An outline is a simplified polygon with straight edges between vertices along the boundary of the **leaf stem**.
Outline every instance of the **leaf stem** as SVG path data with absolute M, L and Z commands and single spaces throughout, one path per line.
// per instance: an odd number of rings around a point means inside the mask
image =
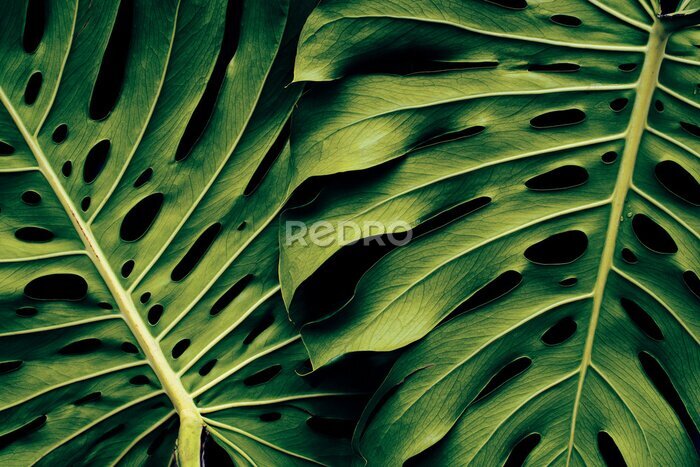
M 201 431 L 204 423 L 191 395 L 186 391 L 182 383 L 169 364 L 159 345 L 140 316 L 133 301 L 118 279 L 90 229 L 79 213 L 68 193 L 63 186 L 35 137 L 27 128 L 2 88 L 0 86 L 0 100 L 7 110 L 34 155 L 40 170 L 55 193 L 57 198 L 65 210 L 84 245 L 86 251 L 114 298 L 125 322 L 136 338 L 151 367 L 174 406 L 180 418 L 180 438 L 178 442 L 178 457 L 180 467 L 199 466 Z
M 573 450 L 577 417 L 587 370 L 591 363 L 593 345 L 608 276 L 612 268 L 617 238 L 626 199 L 632 183 L 636 160 L 645 129 L 653 95 L 658 81 L 658 76 L 663 59 L 669 32 L 661 21 L 656 20 L 651 30 L 646 50 L 646 55 L 636 88 L 636 96 L 625 138 L 625 146 L 612 198 L 610 215 L 606 237 L 593 294 L 593 306 L 581 364 L 577 391 L 573 410 L 567 459 L 567 466 L 570 465 Z

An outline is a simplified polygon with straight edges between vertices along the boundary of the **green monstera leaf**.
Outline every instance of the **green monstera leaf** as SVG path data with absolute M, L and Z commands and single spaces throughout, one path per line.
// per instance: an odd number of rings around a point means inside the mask
M 351 418 L 360 411 L 358 395 L 319 373 L 305 377 L 308 356 L 282 302 L 278 278 L 277 215 L 296 184 L 290 161 L 288 121 L 302 88 L 290 84 L 298 34 L 313 3 L 294 1 L 38 1 L 4 1 L 0 21 L 0 305 L 0 465 L 168 465 L 177 444 L 179 465 L 199 465 L 202 438 L 214 452 L 241 465 L 286 465 L 341 462 L 350 451 Z
M 317 81 L 301 102 L 292 127 L 292 155 L 313 154 L 322 173 L 349 171 L 311 204 L 285 214 L 286 221 L 356 225 L 344 235 L 318 241 L 313 231 L 291 238 L 282 230 L 281 278 L 283 295 L 316 368 L 352 352 L 404 350 L 364 413 L 353 442 L 371 465 L 399 465 L 406 460 L 429 465 L 598 465 L 695 465 L 699 462 L 700 384 L 700 245 L 698 241 L 700 193 L 700 37 L 698 1 L 675 2 L 673 9 L 647 0 L 327 0 L 313 11 L 301 35 L 295 67 L 295 81 Z M 357 278 L 357 240 L 369 238 L 385 243 L 355 287 L 334 286 Z M 411 241 L 397 246 L 371 227 L 405 221 Z M 318 303 L 323 291 L 326 308 Z

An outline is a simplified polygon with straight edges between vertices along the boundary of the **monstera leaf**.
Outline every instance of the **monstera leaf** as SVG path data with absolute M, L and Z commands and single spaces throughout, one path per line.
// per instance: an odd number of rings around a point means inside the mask
M 288 142 L 289 116 L 301 92 L 301 85 L 289 86 L 298 34 L 312 4 L 308 2 L 267 1 L 28 1 L 4 2 L 0 22 L 0 304 L 3 316 L 0 326 L 0 465 L 167 465 L 177 444 L 179 465 L 199 465 L 201 440 L 237 465 L 277 465 L 340 462 L 350 451 L 348 428 L 360 402 L 354 393 L 317 374 L 302 378 L 308 357 L 283 305 L 278 278 L 277 214 L 295 186 Z
M 314 242 L 313 231 L 290 242 L 282 229 L 281 288 L 293 319 L 304 324 L 301 334 L 315 368 L 351 352 L 405 350 L 364 413 L 353 442 L 371 465 L 398 465 L 406 460 L 433 465 L 614 465 L 698 465 L 700 445 L 700 307 L 698 220 L 700 161 L 700 32 L 697 0 L 675 2 L 674 8 L 646 0 L 327 0 L 314 10 L 301 33 L 294 80 L 317 82 L 301 102 L 292 127 L 292 154 L 299 159 L 312 153 L 320 173 L 349 171 L 310 205 L 288 212 L 285 219 L 301 222 L 356 223 L 343 240 Z M 413 239 L 402 247 L 386 243 L 354 290 L 332 284 L 355 273 L 358 238 L 387 239 L 367 226 L 385 225 L 406 221 Z M 318 307 L 319 292 L 332 296 L 326 302 L 346 305 Z

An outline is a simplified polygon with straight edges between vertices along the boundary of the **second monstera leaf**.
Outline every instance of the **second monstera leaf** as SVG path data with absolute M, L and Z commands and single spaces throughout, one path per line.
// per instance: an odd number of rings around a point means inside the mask
M 199 465 L 203 431 L 238 465 L 276 465 L 345 462 L 358 398 L 313 375 L 305 378 L 307 354 L 283 306 L 277 276 L 277 215 L 293 188 L 286 122 L 302 90 L 299 85 L 290 86 L 296 39 L 312 2 L 282 1 L 55 1 L 4 2 L 0 19 L 0 265 L 0 465 L 167 465 L 177 444 L 179 465 Z
M 408 459 L 433 465 L 549 465 L 599 465 L 624 460 L 630 465 L 694 465 L 698 463 L 700 408 L 699 221 L 700 56 L 697 2 L 684 1 L 673 14 L 662 15 L 657 3 L 645 0 L 417 1 L 328 0 L 309 18 L 300 40 L 295 75 L 298 81 L 320 81 L 302 101 L 292 132 L 293 155 L 315 154 L 320 172 L 351 171 L 309 206 L 288 213 L 287 220 L 387 225 L 398 220 L 409 223 L 415 238 L 404 246 L 390 249 L 360 280 L 351 301 L 334 313 L 319 317 L 308 292 L 327 280 L 328 265 L 341 260 L 345 244 L 314 245 L 313 241 L 284 243 L 281 262 L 282 292 L 295 320 L 307 323 L 300 331 L 316 368 L 350 352 L 406 349 L 366 411 L 354 438 L 358 450 L 373 465 L 396 465 Z M 346 239 L 347 244 L 373 233 L 365 229 Z M 335 280 L 343 279 L 342 267 L 335 267 Z

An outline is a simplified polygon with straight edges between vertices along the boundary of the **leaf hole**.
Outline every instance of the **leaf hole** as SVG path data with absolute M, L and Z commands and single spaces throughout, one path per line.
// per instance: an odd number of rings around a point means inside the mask
M 121 274 L 123 278 L 128 278 L 131 274 L 133 271 L 135 264 L 134 260 L 129 260 L 124 263 L 123 264 L 121 268 Z
M 70 161 L 66 161 L 63 165 L 61 169 L 62 174 L 66 177 L 70 177 L 72 173 L 72 162 Z
M 187 349 L 190 345 L 191 342 L 190 339 L 183 339 L 176 343 L 171 352 L 172 357 L 175 359 L 179 358 Z
M 618 66 L 618 69 L 623 72 L 632 72 L 636 70 L 639 64 L 635 63 L 625 63 L 627 64 L 622 64 Z
M 102 393 L 98 391 L 90 393 L 83 397 L 73 402 L 73 405 L 78 406 L 84 405 L 89 403 L 96 402 L 102 399 Z
M 572 287 L 577 284 L 578 280 L 576 277 L 567 277 L 569 278 L 562 279 L 559 283 L 559 285 L 566 288 L 571 287 Z
M 577 329 L 577 322 L 570 317 L 567 317 L 560 320 L 545 332 L 541 337 L 542 342 L 546 345 L 553 346 L 561 344 L 571 338 L 575 333 Z
M 268 313 L 261 319 L 249 333 L 243 341 L 243 345 L 248 345 L 252 343 L 257 337 L 270 327 L 274 322 L 274 316 L 272 313 Z
M 164 307 L 160 304 L 156 304 L 149 309 L 147 318 L 149 323 L 152 325 L 156 325 L 159 321 L 164 311 Z
M 79 275 L 67 273 L 59 273 L 42 276 L 32 280 L 24 287 L 24 293 L 29 299 L 37 300 L 78 301 L 84 299 L 87 294 L 88 288 L 87 282 Z
M 130 384 L 137 386 L 145 385 L 150 384 L 150 380 L 147 376 L 143 375 L 136 375 L 129 380 Z
M 606 164 L 610 164 L 614 163 L 617 159 L 618 157 L 618 153 L 614 151 L 608 151 L 601 156 L 601 160 Z
M 610 108 L 615 112 L 620 112 L 626 108 L 629 102 L 629 99 L 625 98 L 617 98 L 610 102 Z
M 89 210 L 91 203 L 91 199 L 88 195 L 81 200 L 81 209 L 83 212 L 87 212 Z
M 640 306 L 635 302 L 624 297 L 620 299 L 620 303 L 623 309 L 632 322 L 647 336 L 652 339 L 658 341 L 664 340 L 664 336 L 661 330 L 653 318 Z
M 15 148 L 11 145 L 2 141 L 0 141 L 0 156 L 7 156 L 11 155 L 15 152 Z
M 15 360 L 13 361 L 8 361 L 0 362 L 0 375 L 10 373 L 18 370 L 22 366 L 24 362 L 20 360 Z
M 290 136 L 291 128 L 291 116 L 285 124 L 271 147 L 269 149 L 258 166 L 245 188 L 243 193 L 245 197 L 253 194 L 260 185 L 274 163 L 281 154 Z
M 563 110 L 553 111 L 542 114 L 530 120 L 530 125 L 536 129 L 545 129 L 576 125 L 581 123 L 586 119 L 586 114 L 579 109 L 574 108 Z
M 521 284 L 523 277 L 518 271 L 510 270 L 501 274 L 483 286 L 474 293 L 444 319 L 447 320 L 485 305 L 501 298 L 511 292 Z
M 422 221 L 418 226 L 413 229 L 413 235 L 416 237 L 440 228 L 455 221 L 484 207 L 491 203 L 492 198 L 484 196 L 480 197 L 461 203 L 441 212 L 433 213 L 427 216 L 427 220 Z
M 236 0 L 229 0 L 226 10 L 223 37 L 220 51 L 204 92 L 189 120 L 175 153 L 175 161 L 182 161 L 187 158 L 208 125 L 226 74 L 226 69 L 233 58 L 237 49 L 240 33 L 240 20 L 242 16 L 242 8 L 243 2 Z
M 528 435 L 517 443 L 511 451 L 503 467 L 520 467 L 524 465 L 528 457 L 535 448 L 541 442 L 541 435 L 537 433 L 533 433 Z
M 45 0 L 29 0 L 27 6 L 22 41 L 24 51 L 29 54 L 33 54 L 39 46 L 44 35 L 46 19 L 46 4 Z
M 597 436 L 598 449 L 607 467 L 618 467 L 627 466 L 623 456 L 613 438 L 605 431 L 600 431 Z
M 556 24 L 563 26 L 575 28 L 581 26 L 582 22 L 580 19 L 574 16 L 559 14 L 550 17 L 550 20 Z
M 307 426 L 313 431 L 322 435 L 333 438 L 351 439 L 355 424 L 352 420 L 347 420 L 343 419 L 322 417 L 313 415 L 305 421 Z
M 269 367 L 259 371 L 245 378 L 243 382 L 246 386 L 254 386 L 266 383 L 270 381 L 280 373 L 282 369 L 282 365 L 276 364 Z
M 147 303 L 150 299 L 151 297 L 151 293 L 149 292 L 144 292 L 140 297 L 139 299 L 142 304 L 143 304 Z
M 138 354 L 139 352 L 137 346 L 130 342 L 123 342 L 120 347 L 123 352 L 131 354 Z
M 235 283 L 215 302 L 210 311 L 210 315 L 214 316 L 217 315 L 227 307 L 234 299 L 238 297 L 254 278 L 255 276 L 251 274 L 248 274 Z
M 222 227 L 221 223 L 217 222 L 208 227 L 197 239 L 173 270 L 171 274 L 171 280 L 178 282 L 182 280 L 189 275 L 194 268 L 200 263 L 202 259 L 218 236 Z
M 528 66 L 528 71 L 533 72 L 544 72 L 567 73 L 578 72 L 582 66 L 572 63 L 554 63 L 552 64 L 532 64 Z
M 100 302 L 98 303 L 98 307 L 99 307 L 106 310 L 111 310 L 114 308 L 110 303 L 104 302 Z
M 632 220 L 632 224 L 633 230 L 640 243 L 650 250 L 660 254 L 672 254 L 678 251 L 678 247 L 668 232 L 661 226 L 644 214 L 636 214 Z
M 37 71 L 32 74 L 29 79 L 25 88 L 24 96 L 24 100 L 25 104 L 29 106 L 33 105 L 36 101 L 39 95 L 43 81 L 43 76 L 41 72 Z
M 38 205 L 41 201 L 42 197 L 37 191 L 29 190 L 24 192 L 21 196 L 22 201 L 28 205 L 33 206 Z
M 582 167 L 573 165 L 566 165 L 536 176 L 525 182 L 527 188 L 534 191 L 554 191 L 567 189 L 583 185 L 588 181 L 589 175 L 586 169 Z
M 426 140 L 418 144 L 415 148 L 415 150 L 421 149 L 426 147 L 448 142 L 464 139 L 481 134 L 485 131 L 485 126 L 472 126 L 459 131 L 443 133 L 442 130 L 439 134 L 430 137 Z
M 281 419 L 281 414 L 278 412 L 267 412 L 269 413 L 264 413 L 259 415 L 259 419 L 264 422 L 273 422 Z
M 68 126 L 65 124 L 59 124 L 54 130 L 52 134 L 52 141 L 57 144 L 61 144 L 67 139 L 68 133 Z
M 39 227 L 32 227 L 23 227 L 19 229 L 15 232 L 15 236 L 18 240 L 29 243 L 43 243 L 50 242 L 54 238 L 54 234 L 50 231 L 46 229 Z
M 154 193 L 142 199 L 135 205 L 130 210 L 125 216 L 120 227 L 120 238 L 127 242 L 133 242 L 143 237 L 153 224 L 162 207 L 164 196 L 162 193 Z
M 89 115 L 92 120 L 101 120 L 107 117 L 113 110 L 121 94 L 125 78 L 133 27 L 134 4 L 133 0 L 121 0 L 112 31 L 107 46 L 105 50 L 97 77 L 93 87 L 89 105 Z
M 489 3 L 508 9 L 515 10 L 523 10 L 527 8 L 528 4 L 526 0 L 483 0 Z
M 15 442 L 30 435 L 43 427 L 46 423 L 47 419 L 47 415 L 42 415 L 14 430 L 0 436 L 0 449 L 3 449 L 9 446 Z
M 665 108 L 663 103 L 662 101 L 657 99 L 654 104 L 655 110 L 660 113 L 664 111 Z
M 26 306 L 25 307 L 21 307 L 16 310 L 16 315 L 23 318 L 27 318 L 35 316 L 38 314 L 38 310 L 34 307 Z
M 494 391 L 525 371 L 531 366 L 532 360 L 527 357 L 520 357 L 504 366 L 494 375 L 480 392 L 474 400 L 474 403 L 479 402 L 494 392 Z
M 658 163 L 655 167 L 655 175 L 660 184 L 671 193 L 686 202 L 695 206 L 700 206 L 700 185 L 696 179 L 683 167 L 675 161 L 667 160 Z
M 98 350 L 102 347 L 102 340 L 95 338 L 88 338 L 86 339 L 79 340 L 65 346 L 58 351 L 59 354 L 69 356 L 83 355 L 87 354 L 92 353 Z
M 626 263 L 631 264 L 636 264 L 638 263 L 638 259 L 636 255 L 628 248 L 624 248 L 621 250 L 621 254 L 622 258 Z
M 134 185 L 133 183 L 134 188 L 139 188 L 151 180 L 153 174 L 153 170 L 150 166 L 149 168 L 145 169 L 137 178 L 134 182 Z
M 89 152 L 86 158 L 83 173 L 83 179 L 86 184 L 89 184 L 95 181 L 105 167 L 110 150 L 111 145 L 110 141 L 105 139 L 97 143 Z
M 566 232 L 555 234 L 527 248 L 524 254 L 527 259 L 535 264 L 544 265 L 560 265 L 572 263 L 581 257 L 586 251 L 588 244 L 588 239 L 586 234 L 578 230 L 572 230 Z
M 214 367 L 218 361 L 217 359 L 212 359 L 204 364 L 199 370 L 198 372 L 201 376 L 205 376 L 209 374 Z

